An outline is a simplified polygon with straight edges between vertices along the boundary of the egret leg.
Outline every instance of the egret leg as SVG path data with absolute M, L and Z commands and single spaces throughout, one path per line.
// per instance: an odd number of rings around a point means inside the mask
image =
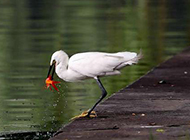
M 102 96 L 101 97 L 90 110 L 86 111 L 85 111 L 81 114 L 70 119 L 73 120 L 74 120 L 78 118 L 87 117 L 92 118 L 97 117 L 96 113 L 97 112 L 93 111 L 96 106 L 100 103 L 107 94 L 107 91 L 106 91 L 98 77 L 93 78 L 96 80 L 102 92 Z
M 88 112 L 88 115 L 86 116 L 90 117 L 91 114 L 95 107 L 106 97 L 107 93 L 107 92 L 104 87 L 99 78 L 97 77 L 93 78 L 95 79 L 102 92 L 102 94 L 100 98 L 95 104 Z

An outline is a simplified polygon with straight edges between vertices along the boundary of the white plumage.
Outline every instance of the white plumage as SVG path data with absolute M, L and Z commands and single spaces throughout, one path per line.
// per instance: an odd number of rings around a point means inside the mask
M 69 59 L 68 55 L 63 51 L 62 50 L 58 51 L 57 51 L 52 55 L 50 63 L 50 67 L 47 78 L 50 74 L 53 66 L 53 70 L 51 78 L 53 79 L 54 72 L 56 72 L 59 77 L 64 80 L 68 82 L 74 82 L 82 80 L 89 78 L 94 78 L 96 81 L 102 92 L 102 96 L 88 112 L 82 113 L 82 117 L 86 116 L 90 117 L 94 115 L 90 114 L 92 113 L 94 109 L 101 101 L 107 94 L 107 92 L 103 86 L 103 85 L 100 80 L 99 77 L 111 75 L 115 75 L 120 74 L 119 70 L 128 65 L 137 64 L 138 60 L 142 58 L 142 54 L 141 53 L 137 55 L 137 53 L 131 52 L 106 53 L 100 52 L 91 52 L 79 53 L 74 55 Z
M 55 68 L 57 75 L 62 79 L 68 82 L 74 82 L 89 78 L 100 77 L 109 75 L 113 75 L 120 74 L 120 69 L 128 65 L 136 64 L 141 57 L 142 57 L 141 52 L 138 56 L 137 53 L 131 52 L 126 52 L 110 53 L 96 52 L 92 52 L 78 53 L 74 55 L 69 59 L 68 55 L 63 51 L 61 50 L 56 52 L 52 55 L 50 63 L 51 66 L 53 62 L 53 60 L 56 61 Z

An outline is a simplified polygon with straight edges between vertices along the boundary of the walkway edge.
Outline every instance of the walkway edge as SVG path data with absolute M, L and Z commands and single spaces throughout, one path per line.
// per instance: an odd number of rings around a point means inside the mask
M 190 46 L 187 49 L 156 67 L 150 71 L 145 75 L 130 85 L 125 88 L 114 94 L 99 105 L 96 109 L 98 113 L 98 118 L 91 119 L 85 118 L 76 120 L 70 123 L 59 130 L 55 136 L 50 139 L 53 140 L 113 140 L 117 139 L 122 140 L 140 140 L 151 139 L 172 140 L 185 139 L 189 137 L 190 131 L 190 85 L 189 87 L 190 79 Z

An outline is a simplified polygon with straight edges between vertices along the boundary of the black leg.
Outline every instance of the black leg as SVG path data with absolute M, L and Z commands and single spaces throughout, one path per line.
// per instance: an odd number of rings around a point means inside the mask
M 89 111 L 87 116 L 89 117 L 91 113 L 94 109 L 103 99 L 107 94 L 107 91 L 106 91 L 98 77 L 94 78 L 98 84 L 102 92 L 102 96 L 101 97 Z

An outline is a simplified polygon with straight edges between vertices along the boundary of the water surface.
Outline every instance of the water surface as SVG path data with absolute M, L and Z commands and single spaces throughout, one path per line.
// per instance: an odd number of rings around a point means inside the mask
M 44 88 L 45 84 L 44 81 L 47 75 L 51 55 L 54 51 L 62 49 L 69 54 L 69 56 L 79 52 L 94 51 L 112 52 L 123 51 L 132 51 L 139 52 L 141 48 L 144 55 L 144 57 L 139 64 L 122 70 L 122 75 L 102 78 L 102 82 L 110 95 L 125 87 L 133 82 L 152 68 L 182 50 L 189 45 L 190 39 L 190 32 L 189 28 L 190 20 L 189 0 L 185 1 L 169 0 L 155 1 L 143 0 L 119 0 L 115 1 L 85 0 L 78 1 L 72 0 L 56 0 L 52 1 L 48 0 L 35 1 L 27 0 L 16 0 L 12 1 L 9 0 L 5 1 L 0 1 L 0 81 L 0 134 L 21 133 L 20 139 L 26 138 L 28 133 L 28 139 L 42 139 L 41 136 L 45 139 L 50 136 L 52 132 L 57 130 L 64 124 L 68 123 L 70 118 L 90 108 L 102 94 L 94 79 L 78 83 L 67 83 L 62 81 L 59 87 L 59 92 L 53 92 Z M 7 138 L 14 138 L 7 134 Z M 61 80 L 57 77 L 56 80 Z

